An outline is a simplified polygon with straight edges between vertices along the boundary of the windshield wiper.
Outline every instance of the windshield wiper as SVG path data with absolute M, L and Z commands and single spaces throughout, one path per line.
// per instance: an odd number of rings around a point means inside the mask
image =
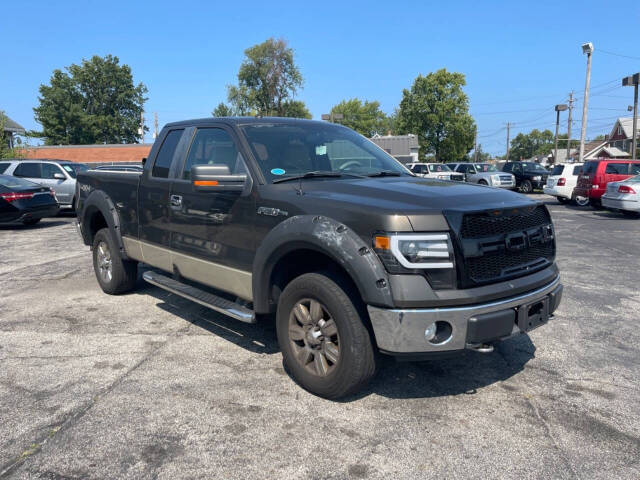
M 375 177 L 394 176 L 399 176 L 403 175 L 399 172 L 388 170 L 384 170 L 373 173 L 366 175 L 369 177 Z
M 289 177 L 275 179 L 272 183 L 280 183 L 288 181 L 309 178 L 319 178 L 326 177 L 324 178 L 340 177 L 343 175 L 342 173 L 329 171 L 311 171 L 300 175 L 288 176 Z

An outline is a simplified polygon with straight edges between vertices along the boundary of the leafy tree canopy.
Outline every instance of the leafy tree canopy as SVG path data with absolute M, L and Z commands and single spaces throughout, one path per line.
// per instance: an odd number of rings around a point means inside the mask
M 548 129 L 541 131 L 537 129 L 533 129 L 528 134 L 520 133 L 510 141 L 511 144 L 509 156 L 509 160 L 521 160 L 528 159 L 537 155 L 545 155 L 551 152 L 554 148 L 554 134 Z M 559 149 L 561 144 L 559 141 Z
M 338 113 L 343 115 L 343 119 L 336 121 L 339 123 L 353 129 L 363 135 L 370 137 L 376 134 L 385 134 L 390 128 L 390 122 L 384 112 L 380 110 L 380 103 L 377 101 L 362 101 L 357 98 L 347 100 L 343 100 L 339 103 L 331 108 L 331 113 L 334 114 Z
M 462 159 L 473 148 L 476 125 L 468 111 L 469 107 L 468 97 L 462 89 L 466 84 L 464 74 L 455 72 L 448 72 L 445 68 L 416 78 L 410 90 L 404 90 L 398 113 L 398 129 L 400 133 L 413 133 L 418 135 L 420 146 L 420 155 L 423 159 L 428 154 L 433 154 L 436 161 L 450 162 Z
M 89 60 L 83 60 L 80 65 L 72 64 L 63 71 L 55 69 L 48 85 L 42 84 L 39 89 L 39 106 L 34 108 L 35 118 L 42 126 L 42 134 L 47 144 L 135 143 L 139 140 L 140 118 L 146 98 L 147 88 L 143 83 L 134 86 L 131 68 L 127 65 L 120 65 L 118 57 L 109 55 L 105 57 L 94 56 Z
M 221 102 L 212 112 L 214 116 L 226 116 L 249 115 L 295 117 L 304 118 L 312 118 L 303 101 L 294 100 L 295 94 L 302 88 L 303 82 L 302 76 L 294 61 L 294 53 L 285 40 L 270 38 L 264 42 L 249 48 L 245 52 L 245 58 L 240 67 L 238 74 L 238 85 L 228 87 L 228 106 Z

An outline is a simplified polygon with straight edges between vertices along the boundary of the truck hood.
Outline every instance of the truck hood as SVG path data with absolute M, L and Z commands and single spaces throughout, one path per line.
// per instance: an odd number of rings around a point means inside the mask
M 510 208 L 535 205 L 537 203 L 523 195 L 507 190 L 471 184 L 418 177 L 403 176 L 382 178 L 360 179 L 303 180 L 299 185 L 296 181 L 270 186 L 277 187 L 277 198 L 284 201 L 291 210 L 306 214 L 319 214 L 326 215 L 349 224 L 357 223 L 365 227 L 370 224 L 372 230 L 381 229 L 403 230 L 399 217 L 406 215 L 408 230 L 425 231 L 448 227 L 442 214 L 445 211 L 475 211 Z

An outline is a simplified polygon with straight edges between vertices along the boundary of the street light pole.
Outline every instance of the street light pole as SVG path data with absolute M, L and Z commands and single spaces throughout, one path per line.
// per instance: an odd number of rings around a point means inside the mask
M 569 95 L 568 117 L 567 134 L 568 139 L 567 140 L 567 149 L 566 158 L 567 162 L 569 161 L 571 148 L 571 133 L 572 121 L 573 99 L 573 90 Z
M 583 54 L 587 54 L 587 67 L 583 105 L 582 123 L 579 156 L 579 161 L 583 162 L 587 120 L 588 101 L 590 82 L 591 66 L 591 62 L 593 50 L 593 44 L 590 42 L 582 45 Z
M 633 115 L 632 138 L 632 158 L 633 160 L 637 159 L 637 138 L 638 100 L 638 88 L 640 81 L 640 72 L 633 75 L 622 79 L 622 86 L 634 86 L 634 98 Z
M 560 112 L 568 109 L 568 106 L 564 104 L 560 104 L 555 106 L 555 110 L 557 115 L 556 121 L 555 138 L 555 146 L 553 164 L 557 163 L 558 147 L 558 136 L 560 116 Z

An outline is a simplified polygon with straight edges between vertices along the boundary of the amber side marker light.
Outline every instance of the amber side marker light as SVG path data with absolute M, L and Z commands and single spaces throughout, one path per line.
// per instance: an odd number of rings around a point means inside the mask
M 214 181 L 196 180 L 192 183 L 196 186 L 217 186 L 219 185 L 218 181 Z
M 390 248 L 390 238 L 385 236 L 375 236 L 374 239 L 374 248 L 376 249 L 385 250 L 389 250 Z

